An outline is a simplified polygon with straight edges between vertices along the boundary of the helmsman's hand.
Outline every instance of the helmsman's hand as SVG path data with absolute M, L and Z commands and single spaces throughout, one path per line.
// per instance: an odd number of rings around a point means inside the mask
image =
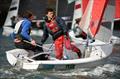
M 31 43 L 32 45 L 36 46 L 36 44 L 35 40 L 32 40 Z

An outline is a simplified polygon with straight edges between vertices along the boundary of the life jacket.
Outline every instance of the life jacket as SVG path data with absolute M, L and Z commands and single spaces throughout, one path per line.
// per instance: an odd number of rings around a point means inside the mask
M 47 23 L 47 25 L 48 29 L 53 33 L 55 33 L 61 29 L 58 27 L 56 22 L 54 21 L 55 22 L 51 21 L 53 22 Z
M 16 23 L 14 30 L 15 38 L 22 40 L 25 39 L 20 35 L 22 34 L 20 34 L 22 30 L 22 26 L 21 26 L 24 20 L 20 20 L 20 21 Z M 29 35 L 31 30 L 32 29 L 29 29 Z
M 17 22 L 15 26 L 14 31 L 15 34 L 19 34 L 21 30 L 21 25 L 24 20 L 20 20 L 22 21 Z
M 51 35 L 52 35 L 53 39 L 54 40 L 58 38 L 59 36 L 63 35 L 63 31 L 60 27 L 59 25 L 58 27 L 58 23 L 55 21 L 57 20 L 53 21 L 52 21 L 48 23 L 46 23 L 47 28 Z

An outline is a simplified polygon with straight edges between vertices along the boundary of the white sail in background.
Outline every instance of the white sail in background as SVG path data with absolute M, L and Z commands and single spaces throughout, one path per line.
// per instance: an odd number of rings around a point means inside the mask
M 76 2 L 75 0 L 74 11 L 74 12 L 72 24 L 72 30 L 73 28 L 75 23 L 75 19 L 83 17 L 82 16 L 82 8 L 81 3 L 82 5 L 82 0 L 77 0 Z
M 20 0 L 12 0 L 8 13 L 4 24 L 3 27 L 3 31 L 2 35 L 8 36 L 13 32 L 13 28 L 9 26 L 13 25 L 12 24 L 11 19 L 11 17 L 16 16 L 14 17 L 18 16 L 18 14 L 19 4 Z
M 19 7 L 19 0 L 12 0 L 10 7 L 8 12 L 7 17 L 5 21 L 4 26 L 11 26 L 12 24 L 11 23 L 11 19 L 10 18 L 14 16 L 17 16 Z

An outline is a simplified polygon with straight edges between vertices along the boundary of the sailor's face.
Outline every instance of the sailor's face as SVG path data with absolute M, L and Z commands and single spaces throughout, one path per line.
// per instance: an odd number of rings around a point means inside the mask
M 34 18 L 33 14 L 30 18 L 30 20 L 33 20 Z
M 54 17 L 54 12 L 48 12 L 47 16 L 49 17 L 47 18 L 51 18 L 50 19 Z

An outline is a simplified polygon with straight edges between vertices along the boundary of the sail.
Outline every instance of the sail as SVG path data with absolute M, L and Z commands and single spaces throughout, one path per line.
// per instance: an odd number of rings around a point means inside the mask
M 80 28 L 86 33 L 88 33 L 88 29 L 90 24 L 91 16 L 92 8 L 94 0 L 89 0 L 88 4 L 85 11 L 79 24 Z
M 108 1 L 104 0 L 98 0 L 100 1 L 96 0 L 90 0 L 88 3 L 87 7 L 83 15 L 82 19 L 80 23 L 80 27 L 82 28 L 84 32 L 88 33 L 89 32 L 93 38 L 95 36 L 98 30 L 100 21 L 102 19 L 103 11 L 105 8 L 106 2 Z M 100 5 L 102 6 L 99 6 Z
M 13 28 L 9 26 L 11 26 L 12 25 L 11 18 L 11 17 L 15 16 L 15 18 L 18 14 L 19 2 L 19 0 L 12 0 L 8 13 L 4 24 L 3 26 L 3 30 L 2 35 L 8 36 L 13 32 Z
M 120 0 L 115 0 L 115 19 L 120 19 Z
M 77 0 L 76 2 L 75 0 L 74 11 L 74 12 L 72 24 L 72 30 L 73 28 L 75 23 L 75 19 L 80 18 L 81 18 L 82 14 L 82 10 L 81 6 L 82 0 Z
M 104 42 L 110 42 L 112 34 L 112 29 L 110 28 L 113 28 L 113 23 L 115 12 L 115 0 L 108 0 L 107 6 L 106 6 L 103 17 L 100 24 L 100 28 L 97 34 L 96 33 L 96 38 Z
M 77 0 L 76 2 L 75 0 L 74 11 L 72 25 L 72 29 L 74 27 L 75 19 L 80 18 L 81 18 L 84 13 L 86 8 L 88 4 L 88 1 L 90 0 Z
M 89 1 L 90 0 L 82 0 L 82 13 L 84 13 Z
M 12 25 L 11 20 L 10 18 L 14 16 L 17 16 L 18 12 L 19 4 L 19 0 L 12 0 L 10 7 L 8 12 L 7 17 L 5 21 L 4 26 L 11 26 Z
M 91 36 L 94 37 L 95 37 L 95 36 L 99 29 L 101 20 L 102 20 L 103 15 L 107 4 L 108 0 L 94 0 L 93 5 L 91 16 L 90 24 L 89 28 L 90 26 L 89 31 Z

